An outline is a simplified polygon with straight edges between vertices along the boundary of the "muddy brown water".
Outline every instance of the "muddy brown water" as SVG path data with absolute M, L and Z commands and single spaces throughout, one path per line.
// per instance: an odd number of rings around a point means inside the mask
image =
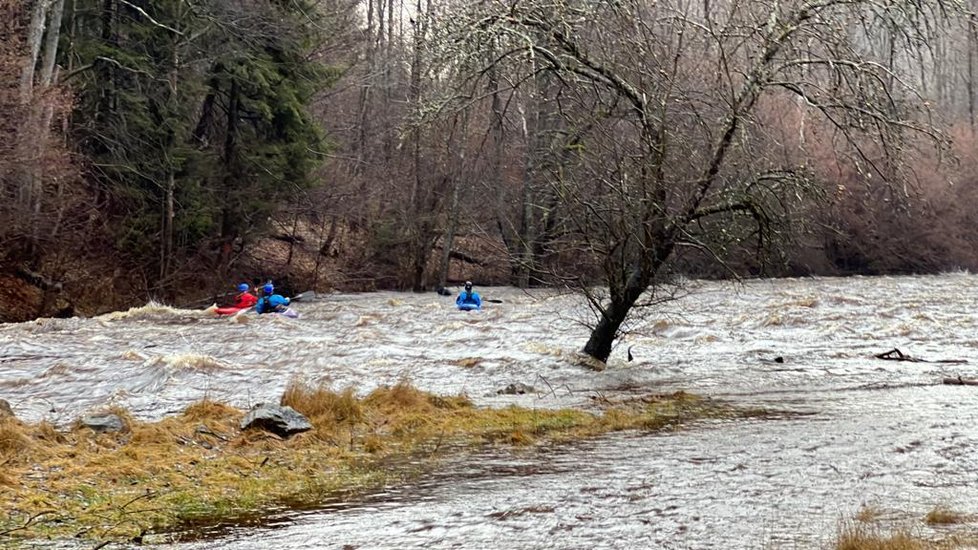
M 585 342 L 587 310 L 579 297 L 548 291 L 482 287 L 483 297 L 499 300 L 476 314 L 454 311 L 451 298 L 407 293 L 335 294 L 297 305 L 302 318 L 210 319 L 196 312 L 151 306 L 91 319 L 49 319 L 0 326 L 0 392 L 21 418 L 66 424 L 85 412 L 107 405 L 122 405 L 142 419 L 160 418 L 206 396 L 242 407 L 277 399 L 293 377 L 366 391 L 404 379 L 439 395 L 465 393 L 481 406 L 584 407 L 595 397 L 641 392 L 685 390 L 735 403 L 795 413 L 767 419 L 703 422 L 681 431 L 659 434 L 624 433 L 555 448 L 465 454 L 404 486 L 390 487 L 354 501 L 330 503 L 321 510 L 281 514 L 265 527 L 228 528 L 196 542 L 166 544 L 174 550 L 276 548 L 829 548 L 842 522 L 869 506 L 885 521 L 924 536 L 940 535 L 942 528 L 926 526 L 921 517 L 937 506 L 978 515 L 978 387 L 941 385 L 944 377 L 978 378 L 978 276 L 958 272 L 939 276 L 760 280 L 743 283 L 691 282 L 689 295 L 634 324 L 602 373 L 583 367 L 575 352 Z M 873 356 L 894 348 L 930 362 L 882 361 Z M 526 383 L 539 391 L 524 395 L 499 395 L 496 391 L 512 383 Z M 957 533 L 978 531 L 976 524 L 955 527 Z M 46 546 L 76 548 L 66 542 Z

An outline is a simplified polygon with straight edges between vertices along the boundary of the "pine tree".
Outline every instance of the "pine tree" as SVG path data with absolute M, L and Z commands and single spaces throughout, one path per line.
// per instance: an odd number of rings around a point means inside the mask
M 310 57 L 319 29 L 312 7 L 294 2 L 213 2 L 201 7 L 177 0 L 80 0 L 68 23 L 73 30 L 71 49 L 79 98 L 73 125 L 81 151 L 91 160 L 91 179 L 108 195 L 119 249 L 132 264 L 143 267 L 147 279 L 155 279 L 157 289 L 164 292 L 185 263 L 201 250 L 218 272 L 224 272 L 245 240 L 294 189 L 313 185 L 311 174 L 322 158 L 324 135 L 307 112 L 315 94 L 329 84 L 331 72 Z

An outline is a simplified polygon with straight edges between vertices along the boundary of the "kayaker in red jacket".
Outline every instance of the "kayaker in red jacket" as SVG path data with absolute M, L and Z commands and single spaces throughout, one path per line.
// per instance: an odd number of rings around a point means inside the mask
M 244 309 L 254 307 L 258 300 L 256 296 L 250 292 L 250 286 L 246 283 L 240 283 L 238 287 L 239 294 L 234 299 L 233 307 Z

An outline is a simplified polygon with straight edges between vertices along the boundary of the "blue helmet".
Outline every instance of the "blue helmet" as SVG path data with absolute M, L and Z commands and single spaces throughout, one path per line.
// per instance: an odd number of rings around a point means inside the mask
M 274 287 L 272 283 L 266 283 L 263 288 L 263 290 L 264 294 L 269 295 L 273 293 L 274 291 Z
M 248 291 L 250 287 L 247 283 L 240 283 L 237 287 L 238 291 L 240 292 L 244 292 Z

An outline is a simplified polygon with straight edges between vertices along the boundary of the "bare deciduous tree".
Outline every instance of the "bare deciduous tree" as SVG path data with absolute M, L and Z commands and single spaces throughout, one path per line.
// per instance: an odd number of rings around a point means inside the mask
M 558 107 L 565 138 L 550 153 L 561 160 L 553 165 L 547 179 L 568 213 L 564 220 L 572 229 L 562 244 L 599 264 L 604 287 L 595 287 L 581 277 L 597 318 L 584 352 L 602 361 L 607 359 L 633 308 L 652 303 L 670 261 L 682 250 L 694 249 L 722 260 L 724 245 L 739 246 L 750 237 L 762 251 L 783 225 L 793 221 L 795 207 L 820 191 L 819 174 L 808 165 L 802 150 L 806 133 L 816 134 L 875 182 L 896 181 L 908 132 L 937 136 L 926 123 L 925 102 L 914 90 L 911 63 L 891 63 L 875 54 L 869 39 L 874 28 L 897 29 L 888 38 L 900 51 L 919 51 L 930 43 L 934 30 L 957 6 L 940 0 L 902 1 L 862 0 L 806 0 L 694 3 L 677 1 L 649 2 L 638 0 L 562 2 L 528 1 L 487 1 L 461 8 L 457 18 L 468 44 L 497 46 L 501 53 L 492 60 L 521 81 L 529 81 L 532 71 L 551 73 L 558 85 L 545 91 Z M 801 110 L 807 122 L 800 139 L 775 131 L 780 119 Z

